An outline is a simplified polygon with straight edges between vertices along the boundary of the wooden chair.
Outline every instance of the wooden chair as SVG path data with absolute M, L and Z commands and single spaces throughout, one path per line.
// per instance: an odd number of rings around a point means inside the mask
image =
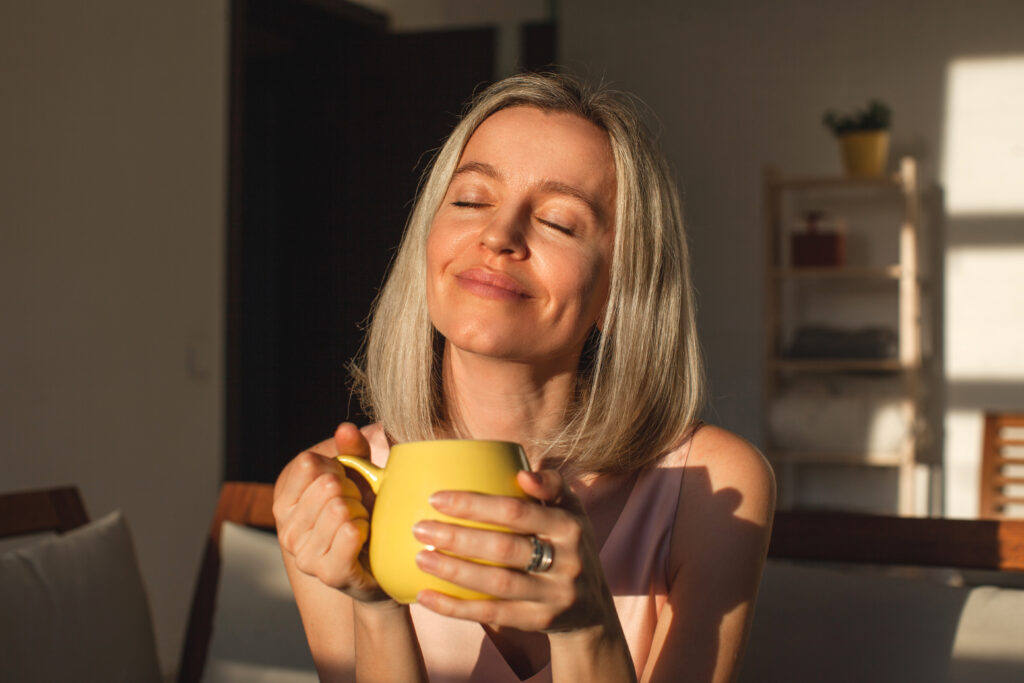
M 0 539 L 38 533 L 52 532 L 63 533 L 89 523 L 89 518 L 77 487 L 70 486 L 13 493 L 0 494 Z
M 208 536 L 192 603 L 181 661 L 178 680 L 182 683 L 192 683 L 200 680 L 204 669 L 212 634 L 215 604 L 221 565 L 220 540 L 222 523 L 226 521 L 261 529 L 271 530 L 276 528 L 272 513 L 273 488 L 272 484 L 233 482 L 228 482 L 223 485 Z
M 979 515 L 983 518 L 1003 518 L 1007 516 L 1007 506 L 1012 504 L 1024 505 L 1024 495 L 1009 495 L 1005 488 L 1011 485 L 1024 486 L 1024 475 L 1010 476 L 1004 471 L 1007 466 L 1016 465 L 1024 469 L 1024 434 L 1015 435 L 1008 433 L 1012 427 L 1024 433 L 1024 414 L 988 413 L 985 417 L 980 478 Z M 1010 452 L 1013 447 L 1017 447 L 1016 453 Z

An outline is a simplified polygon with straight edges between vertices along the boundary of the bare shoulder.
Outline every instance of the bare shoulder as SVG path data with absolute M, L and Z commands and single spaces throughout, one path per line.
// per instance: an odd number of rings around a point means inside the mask
M 719 427 L 702 426 L 682 448 L 689 448 L 669 550 L 668 565 L 669 588 L 668 605 L 659 618 L 658 630 L 665 638 L 655 643 L 650 656 L 660 658 L 658 668 L 680 672 L 688 680 L 733 680 L 752 615 L 770 536 L 775 494 L 774 474 L 764 457 L 751 443 Z
M 692 437 L 681 499 L 681 507 L 688 502 L 699 505 L 702 500 L 731 498 L 735 503 L 735 516 L 759 523 L 769 522 L 774 509 L 775 495 L 775 480 L 772 468 L 758 449 L 742 437 L 714 425 L 703 425 Z

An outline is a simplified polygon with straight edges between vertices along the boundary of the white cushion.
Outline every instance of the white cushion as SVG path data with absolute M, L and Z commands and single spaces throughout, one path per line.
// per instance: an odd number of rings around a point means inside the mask
M 766 566 L 740 679 L 742 683 L 802 682 L 873 683 L 946 680 L 948 663 L 961 612 L 970 589 L 951 587 L 930 581 L 909 579 L 868 572 L 851 572 L 772 561 Z
M 280 681 L 284 683 L 314 683 L 318 680 L 299 614 L 283 564 L 277 538 L 272 534 L 225 521 L 221 534 L 221 554 L 222 560 L 212 638 L 203 680 L 209 683 Z
M 151 615 L 127 524 L 120 512 L 114 512 L 99 520 L 65 534 L 0 555 L 0 679 L 14 681 L 95 681 L 137 683 L 160 680 Z
M 950 681 L 954 683 L 992 683 L 1024 680 L 1024 590 L 983 586 L 972 589 L 963 611 L 957 631 L 950 664 Z

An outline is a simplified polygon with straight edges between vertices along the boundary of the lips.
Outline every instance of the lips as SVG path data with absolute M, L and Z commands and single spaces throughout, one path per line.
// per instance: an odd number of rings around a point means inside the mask
M 515 279 L 505 274 L 486 270 L 479 268 L 470 268 L 456 275 L 457 282 L 464 289 L 485 298 L 505 300 L 518 300 L 531 298 L 529 291 Z

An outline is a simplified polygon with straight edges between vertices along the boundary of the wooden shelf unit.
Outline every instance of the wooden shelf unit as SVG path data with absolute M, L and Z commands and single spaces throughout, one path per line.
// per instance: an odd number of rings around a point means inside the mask
M 827 466 L 895 467 L 898 472 L 898 514 L 905 515 L 916 513 L 916 478 L 922 434 L 926 433 L 922 404 L 922 336 L 921 303 L 922 280 L 918 265 L 918 242 L 920 229 L 919 196 L 916 162 L 911 158 L 902 158 L 897 172 L 881 178 L 859 179 L 840 177 L 785 177 L 772 167 L 765 168 L 763 185 L 765 236 L 765 381 L 764 426 L 766 454 L 779 472 L 780 508 L 803 506 L 795 469 L 804 465 Z M 839 454 L 822 449 L 792 449 L 778 443 L 772 428 L 771 413 L 784 384 L 795 376 L 822 376 L 833 384 L 863 373 L 891 377 L 899 388 L 900 412 L 907 430 L 903 445 L 897 451 L 861 452 L 853 449 Z M 785 348 L 784 327 L 800 325 L 783 299 L 786 288 L 810 288 L 819 293 L 828 287 L 881 287 L 888 282 L 892 292 L 877 301 L 878 309 L 895 308 L 896 354 L 892 357 L 870 358 L 793 357 Z M 892 252 L 898 259 L 890 263 L 851 263 L 838 266 L 797 267 L 791 266 L 787 226 L 796 213 L 790 206 L 796 197 L 807 198 L 847 192 L 846 203 L 884 206 L 886 201 L 893 204 Z M 849 234 L 857 234 L 857 225 L 848 225 Z

